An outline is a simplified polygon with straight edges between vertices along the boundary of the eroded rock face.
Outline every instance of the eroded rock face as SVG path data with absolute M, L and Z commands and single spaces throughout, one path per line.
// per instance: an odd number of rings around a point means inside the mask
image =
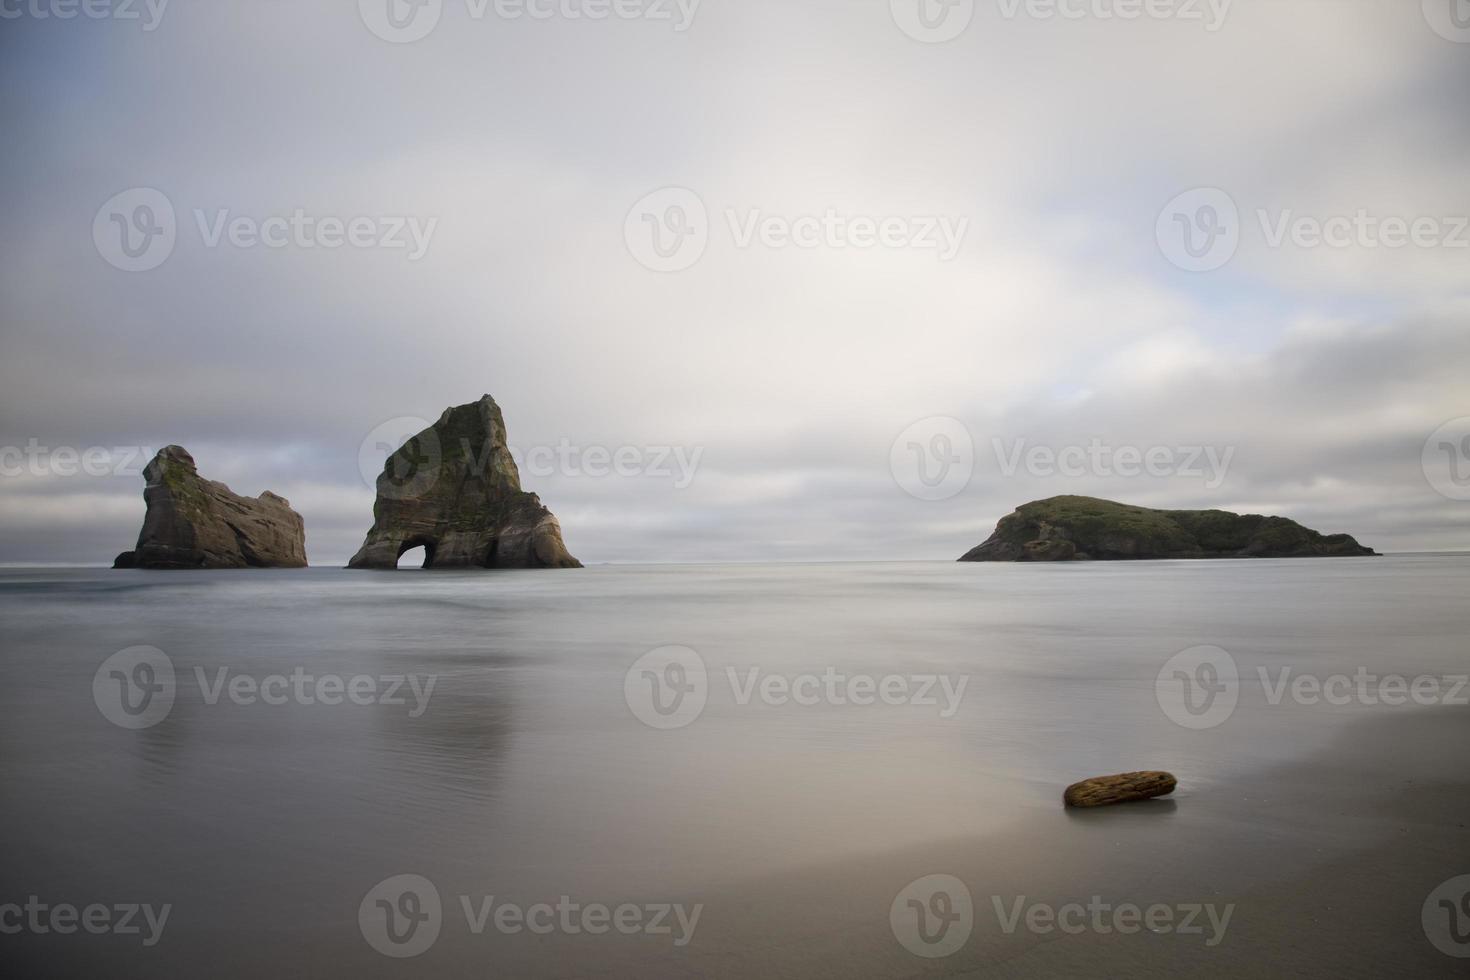
M 1060 496 L 1026 503 L 1000 521 L 991 537 L 962 556 L 959 561 L 1039 561 L 1213 558 L 1367 556 L 1377 554 L 1346 534 L 1325 535 L 1285 518 L 1238 514 L 1217 510 L 1155 510 L 1084 496 Z
M 144 470 L 146 514 L 135 550 L 118 555 L 113 568 L 172 569 L 270 567 L 305 567 L 304 522 L 284 498 L 268 491 L 253 499 L 235 494 L 223 483 L 201 478 L 191 455 L 179 445 L 162 448 Z
M 479 401 L 447 409 L 436 423 L 416 435 L 388 457 L 376 483 L 375 522 L 348 568 L 394 569 L 401 555 L 413 547 L 425 547 L 427 568 L 577 568 L 582 564 L 567 552 L 557 520 L 534 493 L 522 491 L 516 466 L 508 448 L 502 410 L 488 394 Z

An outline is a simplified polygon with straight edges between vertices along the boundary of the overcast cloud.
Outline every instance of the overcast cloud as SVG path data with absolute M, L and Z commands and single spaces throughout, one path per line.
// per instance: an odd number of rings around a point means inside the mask
M 280 492 L 304 515 L 312 563 L 345 562 L 372 521 L 358 450 L 380 424 L 494 394 L 521 454 L 572 446 L 580 462 L 522 476 L 560 518 L 569 550 L 585 561 L 957 558 L 1019 502 L 1059 493 L 1088 493 L 1150 505 L 1276 512 L 1385 550 L 1470 549 L 1470 503 L 1440 491 L 1470 469 L 1451 426 L 1440 473 L 1422 457 L 1431 432 L 1470 413 L 1470 180 L 1470 31 L 1419 0 L 1177 0 L 1169 17 L 1120 20 L 1112 0 L 1061 0 L 1073 17 L 1038 17 L 1053 4 L 986 0 L 927 8 L 932 23 L 970 11 L 968 27 L 943 44 L 915 38 L 907 0 L 719 0 L 654 6 L 671 17 L 497 17 L 495 5 L 443 0 L 433 30 L 407 44 L 379 37 L 389 2 L 408 25 L 416 9 L 400 0 L 168 3 L 156 19 L 42 17 L 48 0 L 25 0 L 0 21 L 5 231 L 0 241 L 0 447 L 189 447 L 204 473 L 243 493 Z M 137 464 L 116 475 L 62 475 L 55 463 L 0 478 L 0 561 L 104 562 L 133 545 L 144 512 Z M 176 242 L 157 268 L 125 272 L 93 239 L 99 208 L 131 188 L 154 188 L 174 209 Z M 379 239 L 401 218 L 404 248 L 232 245 L 223 223 L 300 211 L 314 220 L 373 217 Z M 818 239 L 811 248 L 742 238 L 752 220 L 830 214 L 844 220 L 902 218 L 911 237 L 963 229 L 953 250 Z M 637 201 L 671 186 L 692 192 L 704 210 L 705 251 L 678 271 L 653 271 Z M 1219 268 L 1191 272 L 1165 205 L 1198 188 L 1221 191 L 1239 217 L 1220 216 L 1238 239 Z M 590 447 L 645 449 L 641 475 L 587 476 Z M 1096 449 L 1170 450 L 1171 472 L 1130 474 Z M 1340 246 L 1298 237 L 1298 221 L 1362 215 Z M 1090 453 L 1081 473 L 1021 462 L 1033 448 Z M 951 486 L 911 493 L 915 468 L 949 461 Z M 1419 240 L 1392 247 L 1383 219 L 1419 224 Z M 1218 195 L 1185 199 L 1202 237 Z M 953 436 L 956 419 L 974 452 L 933 438 Z M 600 10 L 586 0 L 558 0 L 557 11 Z M 652 215 L 672 237 L 678 215 Z

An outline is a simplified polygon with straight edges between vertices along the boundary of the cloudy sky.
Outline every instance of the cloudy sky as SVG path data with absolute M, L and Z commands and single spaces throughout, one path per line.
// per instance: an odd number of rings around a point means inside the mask
M 6 2 L 0 32 L 5 232 L 0 243 L 0 561 L 104 562 L 132 545 L 144 512 L 137 451 L 177 442 L 238 493 L 281 492 L 305 517 L 312 563 L 344 562 L 371 523 L 373 453 L 383 434 L 491 392 L 502 406 L 530 488 L 560 516 L 569 549 L 586 562 L 956 558 L 1021 501 L 1084 492 L 1149 505 L 1279 513 L 1385 550 L 1470 549 L 1470 335 L 1470 11 L 1443 0 L 1154 0 L 1132 19 L 1128 0 L 871 0 L 510 0 L 104 3 L 68 20 L 54 0 Z M 623 472 L 598 475 L 600 454 L 622 451 Z

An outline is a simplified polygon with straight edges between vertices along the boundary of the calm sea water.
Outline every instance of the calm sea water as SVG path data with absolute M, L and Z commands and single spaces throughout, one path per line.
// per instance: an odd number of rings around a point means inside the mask
M 352 572 L 337 570 L 145 573 L 87 569 L 0 569 L 0 772 L 3 902 L 171 906 L 159 936 L 28 929 L 0 937 L 0 951 L 35 975 L 481 975 L 513 962 L 515 975 L 737 973 L 760 939 L 733 920 L 802 914 L 779 891 L 749 892 L 750 884 L 815 867 L 857 868 L 873 858 L 1058 820 L 1060 788 L 1083 776 L 1140 768 L 1170 769 L 1182 778 L 1178 802 L 1329 751 L 1342 731 L 1363 718 L 1434 710 L 1421 706 L 1269 696 L 1281 673 L 1445 678 L 1470 671 L 1470 556 L 1392 556 L 1378 559 L 1129 563 L 1040 566 L 938 563 L 604 567 L 552 572 Z M 468 927 L 460 899 L 639 906 L 707 902 L 703 921 L 675 948 L 679 932 L 597 937 Z M 1161 702 L 1159 674 L 1176 654 L 1202 645 L 1226 652 L 1241 676 L 1233 713 L 1191 714 Z M 440 941 L 403 960 L 375 949 L 372 917 L 423 915 L 423 904 L 378 906 L 371 890 L 400 874 L 432 881 L 442 904 Z M 1223 848 L 1259 837 L 1261 826 L 1240 819 L 1211 825 Z M 1385 830 L 1370 819 L 1338 828 L 1335 845 L 1372 844 Z M 869 941 L 902 958 L 883 905 Z M 702 929 L 722 944 L 696 969 Z M 1186 659 L 1184 672 L 1204 686 L 1217 676 Z M 760 894 L 758 910 L 717 896 Z M 915 973 L 935 962 L 912 956 L 897 963 Z M 867 929 L 860 909 L 846 927 Z

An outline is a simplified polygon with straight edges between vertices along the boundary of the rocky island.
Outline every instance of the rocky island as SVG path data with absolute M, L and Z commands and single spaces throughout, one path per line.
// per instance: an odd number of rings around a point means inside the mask
M 255 499 L 234 494 L 225 484 L 201 478 L 191 455 L 183 448 L 173 444 L 159 451 L 144 470 L 146 514 L 135 549 L 118 555 L 113 568 L 176 569 L 270 567 L 305 567 L 304 521 L 285 499 L 267 490 Z
M 409 439 L 388 457 L 376 483 L 375 520 L 361 548 L 349 562 L 348 568 L 393 569 L 404 552 L 421 545 L 425 550 L 424 568 L 579 568 L 582 564 L 565 549 L 558 520 L 533 493 L 522 491 L 518 471 L 508 447 L 505 423 L 499 405 L 487 394 L 478 401 L 446 409 L 438 422 Z
M 1347 534 L 1324 535 L 1283 517 L 1237 514 L 1219 510 L 1157 510 L 1084 496 L 1057 496 L 1024 504 L 1000 521 L 991 537 L 962 556 L 959 561 L 1046 561 L 1150 559 L 1328 557 L 1377 555 Z

